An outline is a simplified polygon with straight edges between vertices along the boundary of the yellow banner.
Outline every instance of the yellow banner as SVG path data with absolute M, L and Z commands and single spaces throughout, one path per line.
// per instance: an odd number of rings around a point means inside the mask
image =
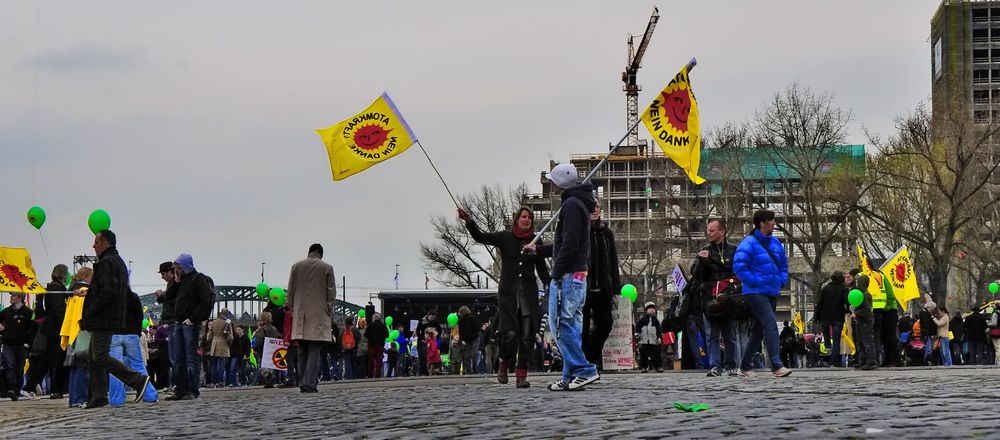
M 46 293 L 45 288 L 38 283 L 28 251 L 23 248 L 14 248 L 0 247 L 0 291 L 11 292 L 36 293 Z
M 688 68 L 686 64 L 667 85 L 642 114 L 641 119 L 653 138 L 666 155 L 680 167 L 695 184 L 702 184 L 705 180 L 698 175 L 700 163 L 700 123 L 697 103 L 688 77 Z
M 415 136 L 388 95 L 384 92 L 375 102 L 363 111 L 352 117 L 330 127 L 316 130 L 325 144 L 329 158 L 333 180 L 339 181 L 364 170 L 378 163 L 401 154 L 417 141 Z
M 805 333 L 805 328 L 804 323 L 801 317 L 801 313 L 796 313 L 796 314 L 793 320 L 793 323 L 797 329 L 800 335 Z
M 908 302 L 914 299 L 918 299 L 920 294 L 916 280 L 915 271 L 906 246 L 903 246 L 881 266 L 880 270 L 892 286 L 896 299 L 903 311 L 906 311 Z
M 872 268 L 864 253 L 859 241 L 857 244 L 861 273 L 868 276 L 870 282 L 868 288 L 869 293 L 871 294 L 873 298 L 882 295 L 882 286 L 883 280 L 880 274 Z

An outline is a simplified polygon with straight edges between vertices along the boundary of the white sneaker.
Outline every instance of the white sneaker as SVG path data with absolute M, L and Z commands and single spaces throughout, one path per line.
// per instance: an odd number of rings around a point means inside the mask
M 598 373 L 593 376 L 588 378 L 575 377 L 567 386 L 567 389 L 571 391 L 579 390 L 583 388 L 587 385 L 594 382 L 600 380 L 600 374 Z
M 20 396 L 27 399 L 32 400 L 39 400 L 39 398 L 35 393 L 22 390 L 20 392 Z
M 548 388 L 551 391 L 568 391 L 567 384 L 561 379 L 556 382 L 549 385 Z

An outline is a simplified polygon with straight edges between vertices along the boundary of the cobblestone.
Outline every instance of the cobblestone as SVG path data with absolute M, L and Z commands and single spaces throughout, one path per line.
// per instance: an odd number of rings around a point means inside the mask
M 549 392 L 543 386 L 557 377 L 552 375 L 532 375 L 533 387 L 523 391 L 482 376 L 419 378 L 325 383 L 316 394 L 300 394 L 297 389 L 241 389 L 205 390 L 200 399 L 192 401 L 128 404 L 123 408 L 88 410 L 66 408 L 66 401 L 0 402 L 0 438 L 105 438 L 116 437 L 150 439 L 199 438 L 273 438 L 277 439 L 328 438 L 380 439 L 385 438 L 715 438 L 730 436 L 745 438 L 899 438 L 939 438 L 972 437 L 1000 438 L 996 408 L 1000 402 L 1000 369 L 939 368 L 862 371 L 844 370 L 798 370 L 790 378 L 776 379 L 763 370 L 751 378 L 722 377 L 709 379 L 702 373 L 606 374 L 601 381 L 580 392 Z M 710 404 L 711 410 L 697 413 L 679 412 L 672 407 L 674 402 Z

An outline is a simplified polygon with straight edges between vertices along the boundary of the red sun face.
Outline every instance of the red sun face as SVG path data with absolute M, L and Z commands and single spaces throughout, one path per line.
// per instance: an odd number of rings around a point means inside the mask
M 385 142 L 389 133 L 393 130 L 386 130 L 379 126 L 375 125 L 367 125 L 359 128 L 354 135 L 354 140 L 358 147 L 364 150 L 374 150 L 380 148 Z
M 691 107 L 691 102 L 688 90 L 677 89 L 670 93 L 662 93 L 664 111 L 671 125 L 683 132 L 688 131 L 688 119 Z
M 901 282 L 905 281 L 907 272 L 905 264 L 900 263 L 895 266 L 894 274 L 897 281 Z

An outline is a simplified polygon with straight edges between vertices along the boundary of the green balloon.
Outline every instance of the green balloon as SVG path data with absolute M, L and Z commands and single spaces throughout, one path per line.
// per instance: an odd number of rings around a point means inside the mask
M 262 282 L 256 286 L 256 294 L 262 299 L 266 299 L 269 295 L 270 287 L 266 283 Z
M 990 292 L 991 293 L 996 294 L 1000 288 L 1000 287 L 997 282 L 991 282 L 988 287 Z M 44 222 L 44 217 L 43 220 Z
M 95 235 L 103 230 L 109 229 L 111 225 L 111 219 L 109 214 L 104 209 L 97 209 L 91 213 L 88 219 L 88 225 L 90 229 Z
M 149 326 L 149 320 L 148 318 L 144 318 L 142 324 L 143 329 L 147 329 Z
M 447 317 L 447 321 L 450 327 L 455 327 L 457 324 L 459 320 L 458 315 L 455 313 L 450 313 Z
M 365 310 L 363 309 L 359 309 L 357 315 L 360 318 L 365 318 L 366 314 Z
M 46 220 L 46 214 L 43 208 L 37 206 L 33 206 L 28 210 L 27 215 L 27 219 L 30 224 L 37 229 L 40 229 Z
M 392 325 L 393 321 L 393 317 L 391 316 L 387 316 L 385 319 L 385 325 L 388 327 Z
M 284 306 L 286 301 L 286 293 L 284 289 L 279 287 L 274 287 L 276 288 L 271 288 L 270 293 L 270 299 L 273 304 L 280 306 Z
M 864 295 L 861 290 L 856 289 L 852 289 L 848 295 L 848 301 L 851 306 L 857 307 L 861 305 L 864 300 Z
M 631 284 L 625 284 L 621 290 L 621 295 L 625 297 L 631 297 L 633 301 L 637 294 L 637 290 L 635 286 Z
M 400 334 L 398 330 L 392 330 L 392 332 L 390 334 L 390 338 L 391 340 L 395 340 L 398 339 Z

